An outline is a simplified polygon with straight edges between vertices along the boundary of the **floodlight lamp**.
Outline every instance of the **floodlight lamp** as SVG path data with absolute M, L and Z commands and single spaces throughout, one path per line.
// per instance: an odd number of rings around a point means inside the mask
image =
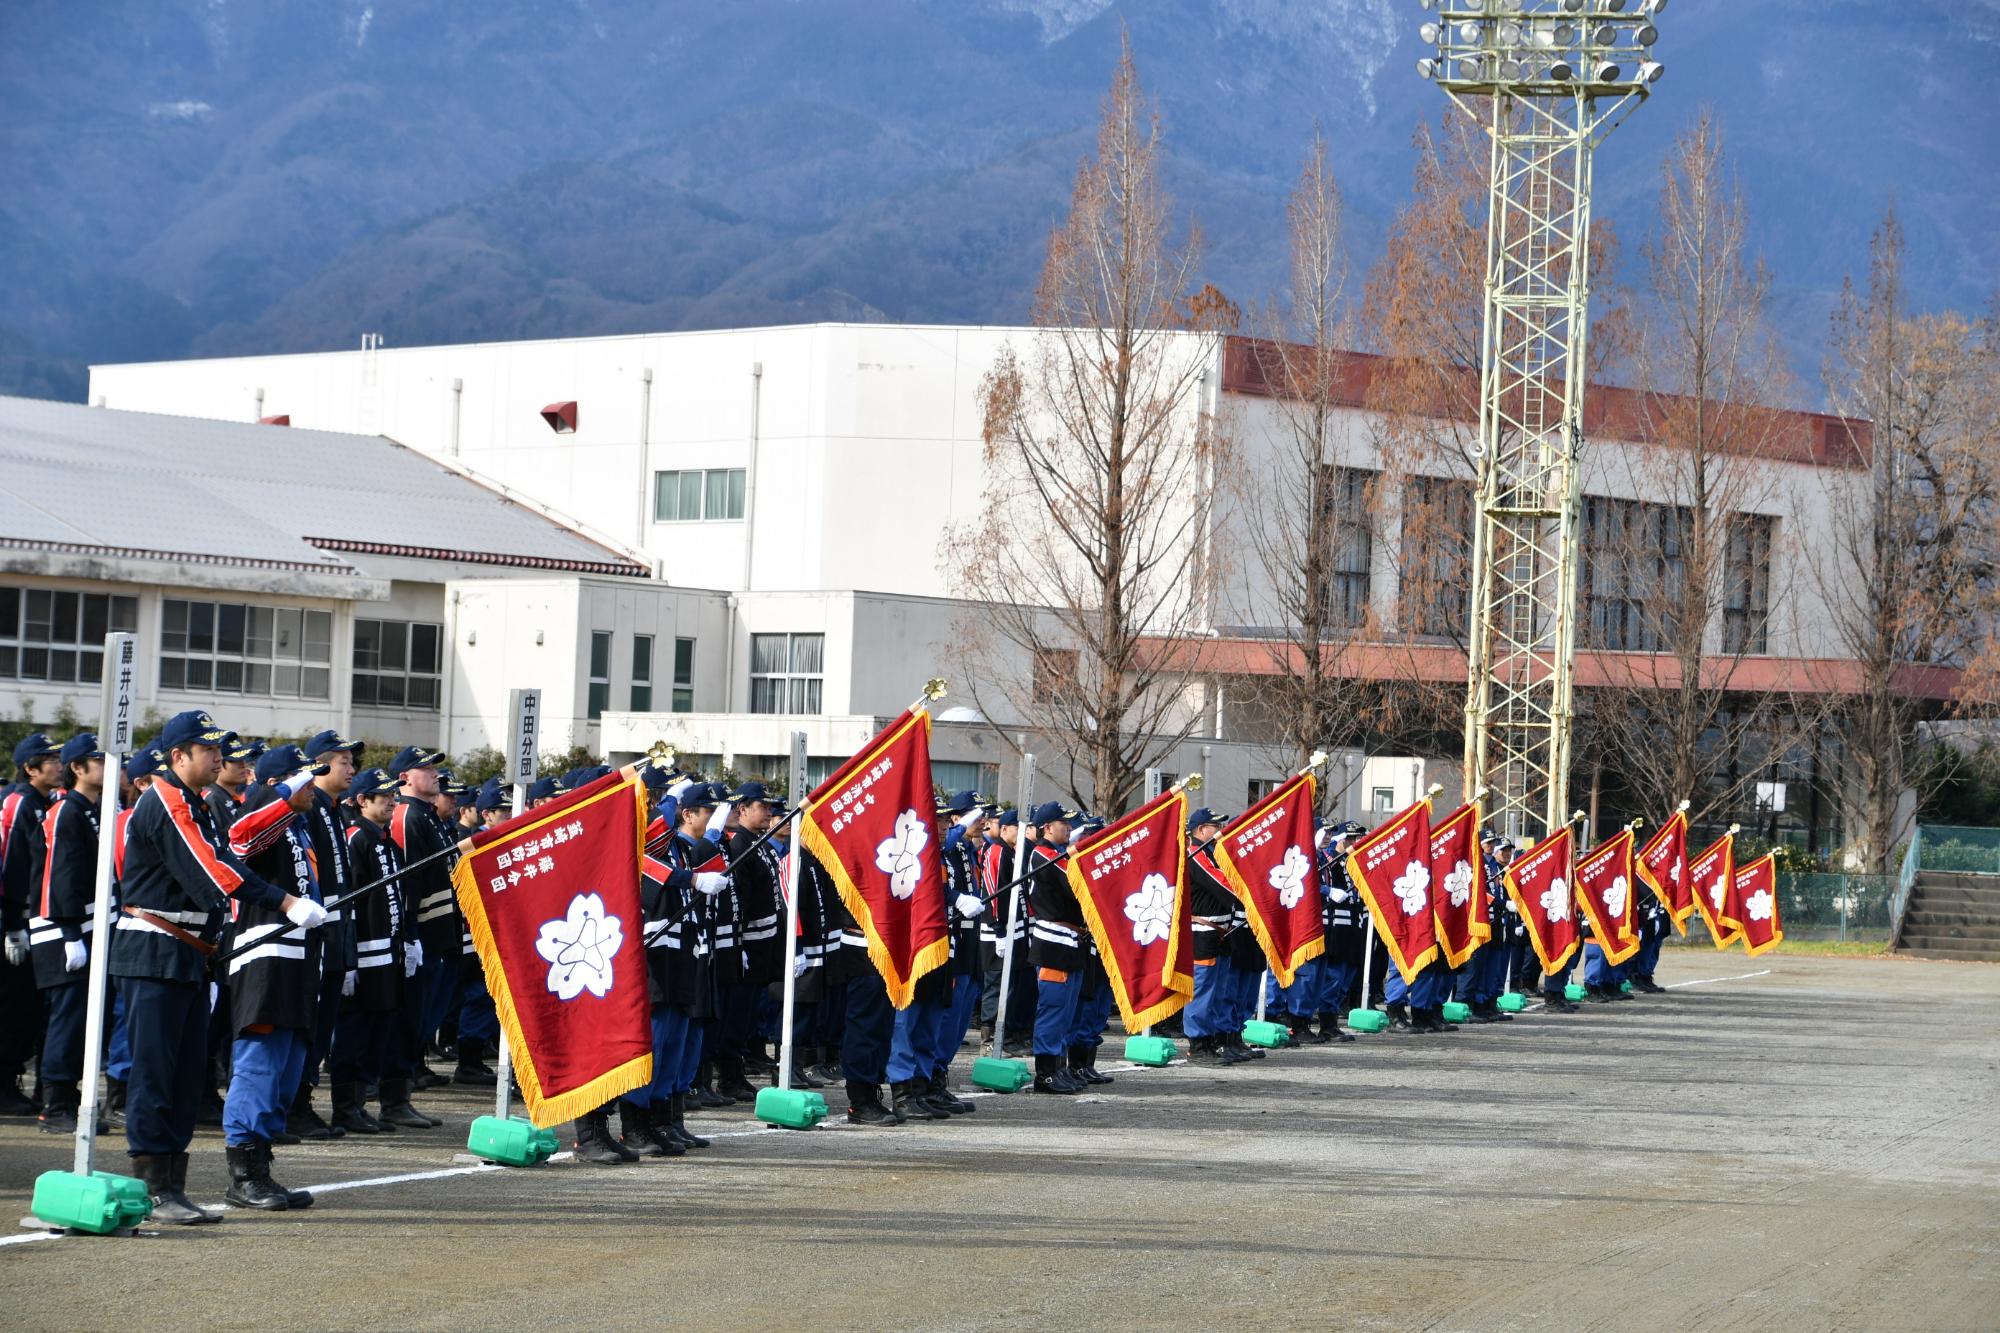
M 1523 44 L 1524 33 L 1520 23 L 1511 20 L 1501 22 L 1498 31 L 1499 42 L 1503 47 L 1516 48 Z
M 1584 7 L 1584 0 L 1562 0 L 1562 7 L 1564 11 L 1573 14 L 1581 12 Z
M 1650 47 L 1657 41 L 1658 35 L 1656 27 L 1649 23 L 1640 26 L 1632 30 L 1634 43 L 1642 47 Z
M 1589 33 L 1589 44 L 1597 46 L 1610 46 L 1615 42 L 1617 33 L 1615 28 L 1608 24 L 1600 24 Z
M 1437 22 L 1426 22 L 1420 27 L 1419 32 L 1420 39 L 1427 45 L 1436 46 L 1443 35 L 1443 28 Z
M 1554 46 L 1563 47 L 1568 47 L 1575 43 L 1577 32 L 1576 27 L 1567 23 L 1557 25 L 1553 31 Z
M 1501 80 L 1509 82 L 1521 82 L 1527 77 L 1528 69 L 1524 63 L 1516 59 L 1502 59 L 1499 68 Z
M 1420 77 L 1427 80 L 1435 78 L 1439 69 L 1439 60 L 1427 57 L 1417 60 L 1417 71 Z
M 1551 80 L 1559 82 L 1567 82 L 1572 80 L 1575 75 L 1574 67 L 1567 58 L 1559 57 L 1548 66 L 1548 75 Z
M 1460 59 L 1458 63 L 1459 77 L 1466 80 L 1470 80 L 1478 78 L 1481 72 L 1481 60 L 1475 56 L 1468 56 Z
M 1647 15 L 1656 15 L 1666 8 L 1667 0 L 1641 0 L 1640 13 Z
M 1613 13 L 1621 12 L 1625 8 L 1626 0 L 1601 0 L 1598 7 L 1600 12 Z
M 1593 73 L 1593 82 L 1602 83 L 1618 82 L 1622 72 L 1619 65 L 1610 61 L 1602 61 L 1595 66 Z
M 1434 5 L 1436 0 L 1420 0 L 1421 7 L 1425 10 L 1430 10 Z
M 1482 26 L 1478 21 L 1468 20 L 1461 23 L 1458 28 L 1458 35 L 1461 42 L 1470 45 L 1480 43 L 1482 36 Z
M 1639 65 L 1636 75 L 1638 81 L 1645 84 L 1651 84 L 1657 82 L 1663 74 L 1663 65 L 1656 61 L 1645 61 Z

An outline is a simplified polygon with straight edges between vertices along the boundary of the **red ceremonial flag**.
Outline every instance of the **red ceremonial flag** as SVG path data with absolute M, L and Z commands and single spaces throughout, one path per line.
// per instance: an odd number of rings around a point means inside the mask
M 1567 824 L 1509 865 L 1503 875 L 1504 885 L 1526 926 L 1544 974 L 1558 973 L 1580 945 L 1572 895 L 1574 845 L 1571 829 Z
M 908 1007 L 919 979 L 948 960 L 950 948 L 940 841 L 935 832 L 936 800 L 929 759 L 931 716 L 920 706 L 901 715 L 811 794 L 800 818 L 800 838 L 832 877 L 845 905 L 866 936 L 870 956 L 896 1009 Z
M 1127 1031 L 1135 1034 L 1180 1010 L 1192 996 L 1191 910 L 1185 886 L 1187 800 L 1180 791 L 1169 791 L 1072 847 L 1066 875 L 1095 940 Z
M 472 836 L 472 848 L 452 870 L 455 891 L 509 1041 L 514 1068 L 530 1120 L 543 1128 L 574 1118 L 652 1080 L 650 1005 L 643 944 L 640 884 L 646 814 L 644 787 L 623 769 Z
M 1309 771 L 1290 780 L 1245 811 L 1218 839 L 1216 863 L 1227 886 L 1243 905 L 1250 925 L 1280 986 L 1291 986 L 1298 966 L 1323 954 L 1325 942 L 1314 832 L 1315 779 Z
M 1725 834 L 1689 863 L 1689 879 L 1693 901 L 1719 950 L 1733 945 L 1740 933 L 1733 918 L 1725 917 L 1735 876 L 1732 833 Z
M 1774 856 L 1768 853 L 1734 874 L 1730 905 L 1735 911 L 1734 924 L 1738 929 L 1750 956 L 1756 957 L 1776 947 L 1783 939 L 1778 902 Z
M 1675 813 L 1638 853 L 1634 868 L 1665 908 L 1677 931 L 1685 937 L 1686 923 L 1695 910 L 1688 867 L 1686 814 L 1684 807 Z
M 1577 894 L 1591 926 L 1592 940 L 1604 953 L 1609 963 L 1616 965 L 1628 960 L 1639 948 L 1638 933 L 1634 924 L 1636 889 L 1633 874 L 1634 830 L 1628 826 L 1606 843 L 1576 861 L 1574 882 Z
M 1407 985 L 1439 954 L 1430 894 L 1431 887 L 1429 817 L 1430 803 L 1428 798 L 1418 801 L 1361 840 L 1347 858 L 1350 878 L 1369 906 L 1377 932 Z
M 1480 814 L 1476 805 L 1468 803 L 1431 829 L 1429 838 L 1431 882 L 1438 887 L 1434 897 L 1435 926 L 1439 947 L 1448 965 L 1458 969 L 1490 936 L 1485 858 L 1479 843 Z

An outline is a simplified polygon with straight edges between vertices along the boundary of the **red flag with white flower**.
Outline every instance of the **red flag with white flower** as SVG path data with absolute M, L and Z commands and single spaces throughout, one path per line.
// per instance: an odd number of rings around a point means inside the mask
M 1136 1033 L 1180 1010 L 1193 995 L 1191 909 L 1185 887 L 1187 803 L 1184 794 L 1174 789 L 1073 845 L 1066 876 L 1094 937 L 1127 1032 Z
M 628 771 L 619 771 L 471 836 L 472 847 L 453 867 L 453 886 L 509 1042 L 514 1069 L 530 1120 L 542 1128 L 575 1118 L 652 1080 L 652 1045 L 640 886 L 646 819 L 645 789 Z
M 1629 825 L 1606 843 L 1582 857 L 1576 862 L 1574 882 L 1579 900 L 1591 927 L 1591 942 L 1598 946 L 1612 965 L 1621 964 L 1637 952 L 1640 943 L 1635 922 L 1636 889 L 1633 871 L 1634 830 Z
M 1314 832 L 1315 779 L 1309 771 L 1284 783 L 1233 821 L 1217 841 L 1216 864 L 1229 890 L 1239 899 L 1271 970 L 1281 986 L 1292 986 L 1297 967 L 1323 954 L 1325 943 Z
M 1527 929 L 1543 973 L 1552 975 L 1560 971 L 1580 945 L 1572 894 L 1574 843 L 1570 826 L 1565 825 L 1507 866 L 1502 881 Z
M 1634 868 L 1666 910 L 1677 931 L 1684 936 L 1687 930 L 1686 923 L 1695 910 L 1688 864 L 1686 812 L 1684 804 L 1638 852 Z
M 919 979 L 948 960 L 950 945 L 940 841 L 935 831 L 935 797 L 929 758 L 931 717 L 919 706 L 900 716 L 810 795 L 800 817 L 800 838 L 831 876 L 847 908 L 866 937 L 869 954 L 896 1009 L 908 1007 Z
M 1783 939 L 1779 909 L 1774 856 L 1768 853 L 1735 873 L 1729 903 L 1734 915 L 1734 922 L 1750 956 L 1756 957 L 1776 947 Z
M 1439 951 L 1432 907 L 1429 821 L 1430 801 L 1426 798 L 1417 802 L 1362 839 L 1347 857 L 1350 879 L 1369 906 L 1375 928 L 1405 983 L 1412 983 L 1423 968 L 1436 958 Z
M 1429 841 L 1436 931 L 1439 947 L 1449 967 L 1461 967 L 1491 935 L 1485 861 L 1479 842 L 1480 814 L 1476 804 L 1468 803 L 1431 828 Z
M 1733 916 L 1729 915 L 1729 903 L 1735 877 L 1733 831 L 1723 835 L 1689 863 L 1689 879 L 1694 905 L 1704 921 L 1718 950 L 1725 949 L 1736 941 L 1740 933 Z

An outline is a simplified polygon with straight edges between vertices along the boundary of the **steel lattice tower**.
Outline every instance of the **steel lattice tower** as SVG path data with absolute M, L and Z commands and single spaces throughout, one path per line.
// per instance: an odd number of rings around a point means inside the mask
M 1667 0 L 1641 0 L 1628 15 L 1626 0 L 1444 0 L 1422 36 L 1435 52 L 1418 66 L 1488 133 L 1491 151 L 1480 385 L 1478 504 L 1474 537 L 1465 757 L 1467 792 L 1485 787 L 1488 825 L 1513 835 L 1556 828 L 1567 818 L 1576 614 L 1580 464 L 1588 323 L 1591 178 L 1594 151 L 1661 75 L 1649 52 L 1657 35 L 1652 20 Z

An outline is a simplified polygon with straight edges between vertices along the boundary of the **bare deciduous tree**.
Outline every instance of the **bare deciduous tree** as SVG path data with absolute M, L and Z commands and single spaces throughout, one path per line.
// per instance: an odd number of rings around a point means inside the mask
M 1920 725 L 1937 711 L 1918 684 L 1925 666 L 1963 666 L 1980 649 L 1981 610 L 1991 605 L 2000 499 L 2000 418 L 1996 418 L 1996 350 L 1988 329 L 1958 314 L 1910 314 L 1904 306 L 1901 227 L 1892 209 L 1874 236 L 1865 290 L 1849 282 L 1836 318 L 1827 375 L 1829 398 L 1846 416 L 1867 421 L 1867 437 L 1852 440 L 1869 461 L 1869 484 L 1856 493 L 1830 496 L 1835 554 L 1820 573 L 1829 621 L 1859 677 L 1844 718 L 1847 756 L 1856 776 L 1859 835 L 1852 850 L 1871 870 L 1888 871 L 1902 827 L 1904 791 L 1941 780 L 1940 768 L 1927 762 Z
M 1213 428 L 1200 392 L 1221 332 L 1234 324 L 1236 311 L 1215 289 L 1195 285 L 1201 243 L 1195 229 L 1176 247 L 1159 171 L 1159 114 L 1142 93 L 1128 43 L 1105 101 L 1094 154 L 1079 167 L 1068 218 L 1051 234 L 1033 316 L 1039 331 L 1022 347 L 1005 348 L 982 384 L 984 458 L 991 495 L 980 522 L 947 538 L 946 561 L 969 595 L 986 603 L 963 621 L 958 654 L 969 691 L 991 717 L 996 703 L 1035 723 L 1068 765 L 1070 793 L 1107 810 L 1124 808 L 1146 768 L 1192 732 L 1200 715 L 1188 702 L 1203 666 L 1196 639 L 1210 605 L 1204 543 L 1212 486 Z

